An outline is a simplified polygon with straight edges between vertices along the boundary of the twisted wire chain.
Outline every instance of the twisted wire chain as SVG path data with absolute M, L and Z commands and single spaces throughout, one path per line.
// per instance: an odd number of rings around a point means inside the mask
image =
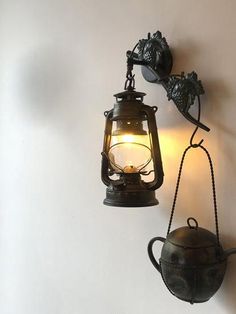
M 168 227 L 167 232 L 167 236 L 170 232 L 170 231 L 174 215 L 176 204 L 179 188 L 185 158 L 188 151 L 192 148 L 200 148 L 206 153 L 209 163 L 211 175 L 212 191 L 213 195 L 214 215 L 215 220 L 216 234 L 218 245 L 220 244 L 219 235 L 218 211 L 217 206 L 216 190 L 215 181 L 214 169 L 212 160 L 210 154 L 206 148 L 202 145 L 203 141 L 203 139 L 198 143 L 193 143 L 193 140 L 196 133 L 198 129 L 198 125 L 194 131 L 190 139 L 190 144 L 184 151 L 181 160 L 178 174 L 175 192 L 172 206 L 170 218 Z M 198 95 L 198 121 L 200 121 L 201 109 L 201 105 L 200 98 Z
M 208 158 L 209 164 L 210 165 L 211 177 L 212 187 L 213 197 L 214 211 L 215 217 L 216 233 L 218 245 L 220 242 L 219 231 L 218 214 L 217 202 L 216 191 L 215 179 L 213 163 L 209 152 L 208 151 L 204 146 L 200 145 L 199 147 L 205 152 Z
M 173 204 L 172 206 L 170 218 L 168 227 L 167 234 L 167 236 L 170 232 L 171 227 L 174 214 L 176 204 L 179 188 L 182 172 L 184 162 L 186 154 L 191 147 L 192 146 L 188 146 L 185 150 L 182 156 L 182 157 L 179 169 L 177 180 L 175 192 L 174 197 Z

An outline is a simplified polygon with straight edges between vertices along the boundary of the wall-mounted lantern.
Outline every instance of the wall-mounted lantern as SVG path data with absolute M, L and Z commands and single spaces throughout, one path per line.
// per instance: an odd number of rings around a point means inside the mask
M 151 107 L 143 103 L 144 93 L 136 92 L 135 87 L 134 75 L 132 74 L 133 66 L 139 64 L 142 68 L 142 72 L 143 76 L 147 81 L 160 84 L 166 89 L 168 98 L 173 100 L 180 112 L 191 122 L 209 132 L 209 128 L 204 125 L 189 114 L 190 106 L 194 104 L 195 97 L 205 92 L 195 72 L 185 75 L 170 75 L 172 67 L 172 56 L 168 45 L 165 39 L 158 30 L 152 37 L 148 33 L 148 38 L 140 40 L 132 51 L 127 51 L 127 70 L 125 86 L 125 91 L 115 95 L 116 101 L 113 109 L 105 112 L 106 121 L 104 141 L 102 156 L 102 180 L 107 187 L 106 196 L 104 204 L 113 206 L 130 207 L 150 206 L 158 204 L 155 194 L 155 190 L 159 188 L 163 182 L 163 172 L 161 156 L 155 117 L 157 107 Z M 134 52 L 137 47 L 138 54 Z
M 107 194 L 104 203 L 106 205 L 132 207 L 149 206 L 158 204 L 155 194 L 155 190 L 160 187 L 163 181 L 163 172 L 155 115 L 157 108 L 148 106 L 143 103 L 143 98 L 145 94 L 137 92 L 130 88 L 123 92 L 115 95 L 116 101 L 113 109 L 105 112 L 106 122 L 103 153 L 102 154 L 102 180 L 107 186 Z M 152 173 L 154 174 L 150 182 L 149 180 Z

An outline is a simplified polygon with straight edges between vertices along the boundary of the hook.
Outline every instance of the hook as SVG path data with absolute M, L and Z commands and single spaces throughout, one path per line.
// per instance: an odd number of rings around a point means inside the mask
M 198 142 L 200 143 L 193 143 L 193 141 L 197 131 L 198 131 L 199 126 L 197 125 L 190 139 L 190 145 L 191 147 L 196 148 L 200 146 L 201 146 L 202 142 L 203 144 L 204 139 L 202 139 Z M 199 123 L 200 119 L 201 111 L 201 106 L 200 97 L 201 96 L 197 95 L 198 103 L 198 115 L 197 120 Z

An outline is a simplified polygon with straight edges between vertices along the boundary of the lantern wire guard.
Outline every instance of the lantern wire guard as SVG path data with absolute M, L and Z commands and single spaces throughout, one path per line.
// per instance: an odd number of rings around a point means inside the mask
M 215 180 L 213 164 L 210 154 L 208 151 L 202 144 L 204 140 L 203 139 L 198 143 L 194 143 L 194 138 L 196 134 L 199 127 L 197 125 L 190 139 L 190 144 L 184 151 L 181 160 L 178 174 L 176 186 L 173 203 L 170 218 L 168 227 L 167 232 L 167 236 L 170 232 L 176 205 L 181 177 L 184 163 L 187 152 L 191 149 L 201 148 L 206 154 L 209 162 L 209 163 L 211 175 L 212 191 L 213 195 L 213 201 L 215 220 L 216 235 L 217 239 L 218 245 L 220 245 L 219 232 L 218 216 L 217 203 L 216 193 Z M 198 104 L 198 114 L 197 121 L 200 121 L 201 111 L 201 103 L 199 95 L 197 98 Z

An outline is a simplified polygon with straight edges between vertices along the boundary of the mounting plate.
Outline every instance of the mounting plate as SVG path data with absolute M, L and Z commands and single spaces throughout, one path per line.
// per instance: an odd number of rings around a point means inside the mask
M 198 98 L 198 104 L 200 109 L 200 95 L 204 94 L 204 90 L 201 82 L 198 78 L 197 73 L 193 71 L 185 75 L 183 71 L 181 74 L 171 75 L 171 73 L 173 62 L 172 54 L 165 38 L 160 31 L 158 31 L 152 35 L 148 33 L 147 39 L 141 39 L 132 51 L 127 51 L 128 63 L 131 72 L 134 64 L 141 66 L 142 75 L 146 81 L 153 83 L 161 84 L 167 92 L 168 100 L 173 100 L 178 109 L 183 116 L 192 123 L 206 131 L 210 130 L 206 125 L 202 124 L 199 120 L 194 118 L 189 112 L 190 108 L 194 103 L 196 98 Z M 134 53 L 136 46 L 138 49 L 138 53 Z
M 139 59 L 144 60 L 147 65 L 143 65 L 141 69 L 144 79 L 148 81 L 148 82 L 159 83 L 159 81 L 164 79 L 170 75 L 172 69 L 173 61 L 172 55 L 166 40 L 162 35 L 160 31 L 158 31 L 152 35 L 148 34 L 148 39 L 140 39 L 138 46 L 138 53 Z

